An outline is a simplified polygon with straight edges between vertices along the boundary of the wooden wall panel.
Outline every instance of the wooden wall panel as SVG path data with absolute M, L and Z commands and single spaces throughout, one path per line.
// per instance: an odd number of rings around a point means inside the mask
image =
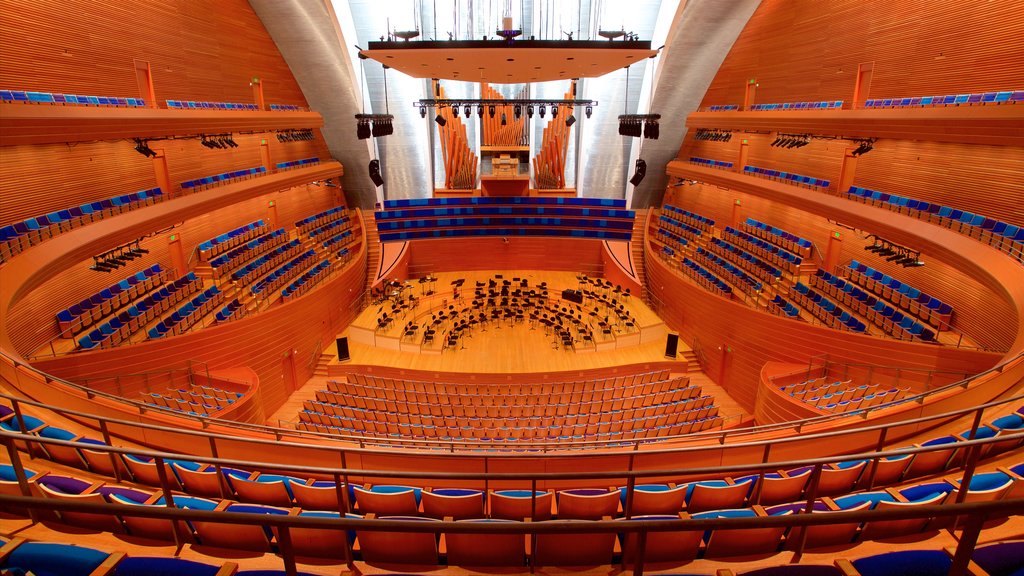
M 501 238 L 491 238 L 416 240 L 410 242 L 409 273 L 417 277 L 430 272 L 465 270 L 561 270 L 585 272 L 590 275 L 599 275 L 602 269 L 602 241 L 589 239 L 514 237 L 508 237 L 507 243 Z
M 192 0 L 144 0 L 128 3 L 111 0 L 3 0 L 0 4 L 0 34 L 5 57 L 0 61 L 0 88 L 128 97 L 140 96 L 134 68 L 133 59 L 150 62 L 157 100 L 171 99 L 240 102 L 253 102 L 253 93 L 249 83 L 252 77 L 260 77 L 267 103 L 307 104 L 289 69 L 263 25 L 245 0 L 196 1 Z
M 816 0 L 763 0 L 735 42 L 704 97 L 702 106 L 721 104 L 743 104 L 745 84 L 751 78 L 757 79 L 756 102 L 764 103 L 815 100 L 852 100 L 858 64 L 874 62 L 870 97 L 898 97 L 1018 89 L 1024 74 L 1024 19 L 1019 18 L 1020 4 L 1017 0 L 993 0 L 982 3 L 930 2 L 923 0 L 832 0 L 824 5 Z

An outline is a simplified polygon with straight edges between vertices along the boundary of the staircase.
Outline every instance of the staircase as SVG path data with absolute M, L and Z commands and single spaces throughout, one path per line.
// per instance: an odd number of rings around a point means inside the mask
M 687 362 L 687 373 L 701 371 L 701 368 L 697 354 L 691 350 L 687 350 L 680 353 L 680 360 Z
M 364 289 L 368 294 L 375 281 L 380 264 L 381 256 L 379 237 L 375 221 L 372 216 L 372 212 L 364 212 L 364 220 L 363 224 L 366 236 L 367 262 L 367 279 Z
M 632 231 L 630 245 L 632 265 L 642 289 L 640 294 L 645 296 L 646 290 L 645 273 L 643 261 L 644 251 L 645 229 L 648 209 L 641 209 L 635 211 L 634 225 Z
M 314 370 L 314 377 L 328 377 L 328 365 L 337 355 L 329 351 L 324 351 L 320 356 L 317 364 Z

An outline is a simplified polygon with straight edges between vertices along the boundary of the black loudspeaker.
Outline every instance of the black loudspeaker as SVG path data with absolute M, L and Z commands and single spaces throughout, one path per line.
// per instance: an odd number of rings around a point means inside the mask
M 679 338 L 677 334 L 669 333 L 667 336 L 665 350 L 665 357 L 674 359 L 677 355 L 678 347 L 678 340 Z
M 641 183 L 645 176 L 646 172 L 646 162 L 642 159 L 637 159 L 635 166 L 635 172 L 629 181 L 633 186 L 637 186 Z
M 380 172 L 380 162 L 376 159 L 372 159 L 369 164 L 369 175 L 372 181 L 376 187 L 382 186 L 384 182 Z
M 350 360 L 350 354 L 349 350 L 347 337 L 341 337 L 336 340 L 338 357 L 340 362 L 344 362 Z

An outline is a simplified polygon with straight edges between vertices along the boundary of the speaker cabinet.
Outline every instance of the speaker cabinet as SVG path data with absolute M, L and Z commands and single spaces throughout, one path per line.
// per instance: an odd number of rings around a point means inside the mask
M 383 185 L 384 181 L 380 172 L 380 163 L 378 159 L 374 159 L 369 162 L 368 170 L 369 169 L 369 177 L 377 188 Z
M 350 355 L 347 337 L 341 337 L 336 340 L 337 350 L 339 362 L 344 362 L 350 360 Z
M 675 359 L 677 355 L 678 349 L 678 340 L 679 338 L 677 334 L 669 333 L 666 339 L 665 353 L 665 357 L 668 358 Z
M 633 175 L 630 180 L 630 182 L 634 187 L 639 185 L 645 177 L 646 171 L 646 162 L 642 159 L 637 159 L 635 165 L 635 171 Z

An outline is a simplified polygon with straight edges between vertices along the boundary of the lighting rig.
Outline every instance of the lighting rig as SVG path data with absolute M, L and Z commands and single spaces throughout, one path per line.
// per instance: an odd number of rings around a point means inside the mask
M 124 266 L 130 261 L 149 253 L 149 250 L 141 248 L 139 239 L 123 245 L 93 257 L 94 263 L 89 270 L 104 272 L 108 273 L 116 269 Z
M 275 134 L 279 142 L 311 141 L 315 138 L 312 129 L 303 129 L 299 130 L 293 129 L 280 131 Z
M 358 139 L 366 139 L 370 137 L 381 137 L 390 135 L 394 133 L 393 122 L 394 116 L 389 114 L 357 114 L 355 117 L 357 121 L 357 135 Z
M 918 267 L 926 265 L 920 259 L 920 252 L 884 239 L 872 234 L 866 237 L 874 239 L 872 244 L 863 248 L 867 251 L 872 252 L 890 262 L 906 267 Z
M 696 140 L 727 142 L 730 140 L 732 135 L 730 131 L 715 129 L 702 129 L 697 130 L 695 137 Z
M 619 116 L 619 134 L 625 136 L 638 137 L 642 136 L 649 139 L 658 139 L 660 134 L 659 123 L 661 116 L 660 114 L 625 114 Z
M 865 154 L 873 149 L 873 145 L 876 141 L 876 139 L 854 139 L 853 142 L 860 144 L 856 149 L 851 152 L 851 155 L 856 157 Z
M 594 107 L 598 105 L 597 101 L 584 99 L 564 100 L 504 99 L 421 99 L 412 104 L 418 108 L 421 117 L 426 118 L 429 110 L 437 110 L 434 119 L 439 126 L 447 125 L 447 119 L 438 112 L 445 108 L 451 108 L 453 115 L 458 116 L 460 109 L 467 119 L 475 108 L 478 118 L 483 118 L 485 111 L 489 118 L 495 118 L 498 106 L 512 106 L 514 119 L 520 119 L 525 109 L 526 116 L 532 119 L 536 111 L 543 119 L 549 107 L 553 118 L 557 118 L 562 110 L 567 110 L 569 115 L 564 115 L 566 126 L 572 126 L 577 120 L 574 114 L 575 107 L 583 107 L 587 118 L 591 117 Z M 507 122 L 507 116 L 502 118 Z
M 154 157 L 158 154 L 148 146 L 148 141 L 137 138 L 132 140 L 136 143 L 135 150 L 139 153 L 147 157 Z
M 231 134 L 222 134 L 220 135 L 201 135 L 201 145 L 211 149 L 220 149 L 235 148 L 239 146 L 233 139 Z
M 812 137 L 808 134 L 799 135 L 791 134 L 783 134 L 779 133 L 775 140 L 771 142 L 770 146 L 789 149 L 792 148 L 800 148 L 809 144 Z

